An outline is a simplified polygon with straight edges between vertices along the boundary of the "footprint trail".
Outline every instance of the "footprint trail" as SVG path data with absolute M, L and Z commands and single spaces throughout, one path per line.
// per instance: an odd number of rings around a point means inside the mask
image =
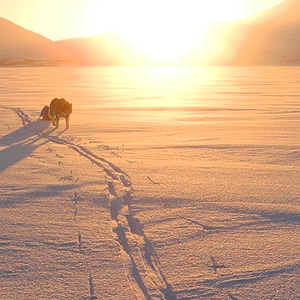
M 109 201 L 109 205 L 111 220 L 111 229 L 112 235 L 118 244 L 123 264 L 124 274 L 133 292 L 136 299 L 141 300 L 145 299 L 150 300 L 177 300 L 176 295 L 171 286 L 167 281 L 161 269 L 159 259 L 151 243 L 144 233 L 142 225 L 132 212 L 131 207 L 133 188 L 129 175 L 120 168 L 107 160 L 96 155 L 86 148 L 80 145 L 67 140 L 58 136 L 50 136 L 49 134 L 35 130 L 31 125 L 31 119 L 20 109 L 11 109 L 18 115 L 21 120 L 22 124 L 39 137 L 60 145 L 68 147 L 98 167 L 106 176 L 107 196 Z

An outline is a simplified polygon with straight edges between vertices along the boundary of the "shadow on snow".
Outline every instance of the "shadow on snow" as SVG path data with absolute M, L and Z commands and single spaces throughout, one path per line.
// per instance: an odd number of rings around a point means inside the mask
M 9 146 L 1 151 L 0 152 L 0 172 L 1 172 L 17 163 L 30 155 L 34 150 L 43 145 L 49 142 L 49 140 L 45 140 L 44 137 L 56 129 L 50 129 L 46 131 L 47 128 L 49 128 L 50 122 L 41 120 L 38 120 L 22 127 L 8 134 L 0 139 L 0 144 Z

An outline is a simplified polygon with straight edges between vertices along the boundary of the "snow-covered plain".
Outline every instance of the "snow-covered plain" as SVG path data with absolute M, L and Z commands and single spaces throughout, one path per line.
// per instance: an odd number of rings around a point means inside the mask
M 300 67 L 208 68 L 119 68 L 80 67 L 76 68 L 0 68 L 0 209 L 1 223 L 0 246 L 0 299 L 112 299 L 116 300 L 155 299 L 178 299 L 243 300 L 248 299 L 297 300 L 300 294 L 300 90 L 299 83 Z M 68 131 L 62 121 L 59 129 L 54 130 L 49 121 L 38 120 L 40 110 L 55 97 L 64 97 L 74 104 Z

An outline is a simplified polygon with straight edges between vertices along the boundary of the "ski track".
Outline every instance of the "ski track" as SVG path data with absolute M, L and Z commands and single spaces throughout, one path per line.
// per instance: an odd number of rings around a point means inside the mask
M 124 273 L 134 293 L 135 298 L 138 300 L 148 299 L 146 300 L 177 300 L 176 294 L 173 291 L 171 286 L 167 281 L 161 270 L 160 264 L 159 260 L 151 243 L 143 232 L 143 227 L 137 218 L 135 218 L 131 210 L 132 195 L 133 191 L 132 184 L 129 175 L 117 166 L 105 159 L 97 156 L 89 150 L 82 146 L 71 142 L 57 136 L 50 136 L 33 128 L 29 116 L 18 108 L 10 108 L 16 113 L 21 120 L 23 126 L 38 136 L 54 143 L 66 146 L 85 158 L 105 172 L 107 179 L 107 196 L 109 200 L 112 229 L 112 235 L 120 247 L 120 253 L 123 263 Z

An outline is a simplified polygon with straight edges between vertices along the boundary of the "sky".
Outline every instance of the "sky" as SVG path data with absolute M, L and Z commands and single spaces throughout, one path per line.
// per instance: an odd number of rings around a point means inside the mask
M 282 0 L 167 0 L 0 0 L 0 16 L 9 20 L 25 28 L 40 34 L 54 41 L 62 39 L 93 35 L 104 31 L 113 31 L 133 39 L 141 35 L 141 30 L 147 34 L 168 34 L 178 31 L 184 32 L 188 35 L 193 34 L 197 31 L 201 31 L 214 21 L 234 21 L 251 15 L 267 9 L 284 1 Z

